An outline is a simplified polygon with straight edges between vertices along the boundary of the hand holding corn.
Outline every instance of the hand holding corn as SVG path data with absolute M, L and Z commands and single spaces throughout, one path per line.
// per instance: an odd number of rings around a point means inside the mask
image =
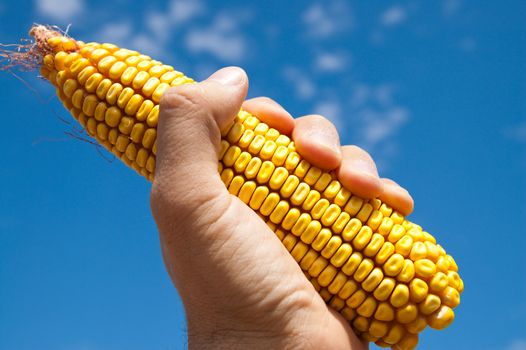
M 161 101 L 156 175 L 152 190 L 151 205 L 159 229 L 165 263 L 185 305 L 190 348 L 261 349 L 301 348 L 323 349 L 365 349 L 343 317 L 330 309 L 305 277 L 300 268 L 275 235 L 258 215 L 239 199 L 230 195 L 217 173 L 217 157 L 221 129 L 232 122 L 244 99 L 247 89 L 247 77 L 241 69 L 227 68 L 216 73 L 203 83 L 180 86 L 166 92 Z M 313 142 L 317 135 L 332 134 L 334 129 L 329 122 L 320 118 L 303 118 L 294 132 L 312 152 L 329 153 L 333 166 L 338 165 L 342 155 L 335 149 L 338 134 L 333 134 L 333 140 L 324 144 Z M 290 115 L 275 103 L 264 99 L 255 99 L 244 104 L 247 110 L 257 110 L 262 119 L 282 130 L 292 130 L 294 123 Z M 307 129 L 319 126 L 328 130 L 313 130 L 306 141 Z
M 239 110 L 246 93 L 246 76 L 240 72 L 225 79 L 225 71 L 200 84 L 167 66 L 135 51 L 121 49 L 112 44 L 86 43 L 75 40 L 47 27 L 35 26 L 31 31 L 37 42 L 26 51 L 0 55 L 26 66 L 39 65 L 43 76 L 56 87 L 58 96 L 77 121 L 102 145 L 143 176 L 152 181 L 152 208 L 160 230 L 164 257 L 169 271 L 181 293 L 187 310 L 190 342 L 198 346 L 256 346 L 255 339 L 263 340 L 267 346 L 330 348 L 361 347 L 343 318 L 361 340 L 374 342 L 380 346 L 403 350 L 416 348 L 418 334 L 428 326 L 442 330 L 452 322 L 464 287 L 455 262 L 428 232 L 403 217 L 412 210 L 412 201 L 405 191 L 389 180 L 379 180 L 375 173 L 366 176 L 357 169 L 372 165 L 367 155 L 355 148 L 339 148 L 337 137 L 326 124 L 313 134 L 308 132 L 309 119 L 293 123 L 275 104 L 272 112 L 253 101 Z M 325 142 L 314 142 L 316 136 L 325 136 Z M 247 342 L 233 344 L 232 337 Z M 341 315 L 327 309 L 322 300 Z

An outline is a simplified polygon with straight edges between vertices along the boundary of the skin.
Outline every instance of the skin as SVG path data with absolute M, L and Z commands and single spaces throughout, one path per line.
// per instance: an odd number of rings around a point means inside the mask
M 220 130 L 228 126 L 241 107 L 256 115 L 264 122 L 293 138 L 300 153 L 315 166 L 335 171 L 340 181 L 350 190 L 364 197 L 378 197 L 405 214 L 409 214 L 414 206 L 409 193 L 391 180 L 380 178 L 374 162 L 367 152 L 355 146 L 340 146 L 338 134 L 333 124 L 322 116 L 310 115 L 295 119 L 277 103 L 267 98 L 257 98 L 245 101 L 249 79 L 240 68 L 229 67 L 216 72 L 204 82 L 171 88 L 162 98 L 157 140 L 158 144 L 156 176 L 151 190 L 151 208 L 159 230 L 162 253 L 167 270 L 182 299 L 187 314 L 189 349 L 345 349 L 362 350 L 368 346 L 357 338 L 343 317 L 328 307 L 305 277 L 298 265 L 263 221 L 239 199 L 229 194 L 219 176 L 217 169 L 217 157 L 220 141 Z

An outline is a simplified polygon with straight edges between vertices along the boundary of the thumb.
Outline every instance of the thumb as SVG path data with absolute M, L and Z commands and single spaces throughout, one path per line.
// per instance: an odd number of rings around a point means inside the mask
M 231 123 L 240 109 L 248 88 L 248 78 L 242 68 L 228 67 L 218 71 L 203 82 L 175 87 L 168 90 L 161 99 L 157 143 L 156 173 L 152 189 L 152 209 L 154 213 L 170 209 L 168 214 L 183 215 L 196 209 L 210 199 L 227 192 L 219 176 L 217 169 L 220 140 L 220 130 Z

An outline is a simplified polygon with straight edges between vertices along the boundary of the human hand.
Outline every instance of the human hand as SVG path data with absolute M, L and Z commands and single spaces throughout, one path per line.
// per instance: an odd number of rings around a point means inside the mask
M 266 98 L 257 98 L 244 102 L 248 87 L 248 80 L 244 72 L 237 68 L 226 68 L 215 73 L 207 80 L 201 83 L 176 87 L 168 90 L 162 98 L 157 140 L 158 146 L 156 174 L 151 193 L 151 206 L 159 231 L 163 256 L 167 270 L 181 296 L 186 311 L 189 348 L 240 349 L 366 349 L 367 345 L 359 340 L 343 317 L 326 305 L 276 236 L 252 209 L 227 191 L 217 171 L 217 156 L 220 140 L 220 130 L 231 123 L 241 106 L 284 134 L 291 135 L 300 154 L 312 164 L 326 170 L 335 170 L 339 180 L 351 191 L 363 197 L 378 197 L 404 214 L 411 212 L 413 204 L 408 192 L 390 180 L 379 178 L 374 162 L 366 152 L 355 146 L 340 146 L 336 129 L 328 120 L 320 116 L 308 116 L 296 119 L 275 102 Z

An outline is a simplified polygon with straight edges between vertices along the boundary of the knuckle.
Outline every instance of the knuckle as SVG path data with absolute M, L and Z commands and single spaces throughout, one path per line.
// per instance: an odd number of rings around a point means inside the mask
M 165 92 L 161 98 L 159 105 L 161 111 L 165 110 L 178 111 L 178 110 L 187 112 L 198 109 L 203 104 L 203 100 L 201 96 L 200 91 L 195 85 L 183 85 L 181 86 L 173 87 L 169 89 Z

